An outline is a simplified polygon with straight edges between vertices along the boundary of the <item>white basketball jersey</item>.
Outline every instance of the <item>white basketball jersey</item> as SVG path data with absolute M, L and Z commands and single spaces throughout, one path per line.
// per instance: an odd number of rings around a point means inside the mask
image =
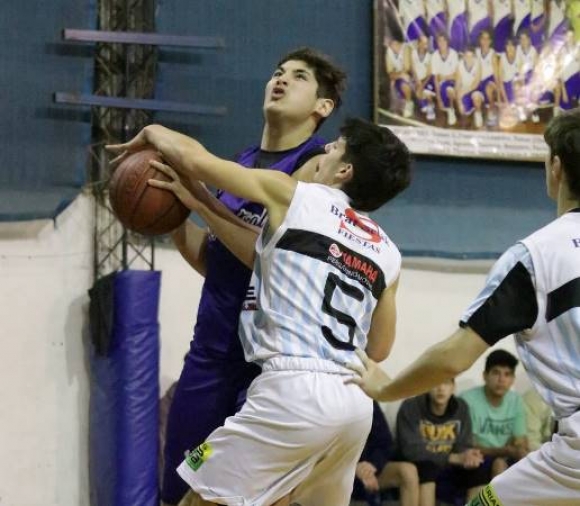
M 530 378 L 540 394 L 554 411 L 557 417 L 565 417 L 572 414 L 580 408 L 580 212 L 571 212 L 564 215 L 522 241 L 529 251 L 533 261 L 538 309 L 538 318 L 532 329 L 516 335 L 516 345 L 520 356 Z
M 571 46 L 564 45 L 559 55 L 560 74 L 560 78 L 564 83 L 580 72 L 580 47 L 577 43 Z
M 514 0 L 514 7 L 513 5 L 514 13 L 514 33 L 518 33 L 517 32 L 526 16 L 529 16 L 531 13 L 531 0 Z
M 493 5 L 493 19 L 495 25 L 501 20 L 511 15 L 511 0 L 494 0 Z
M 495 50 L 491 48 L 488 51 L 484 56 L 480 48 L 476 48 L 475 52 L 477 57 L 480 64 L 481 72 L 481 79 L 482 81 L 489 77 L 494 76 L 494 63 L 496 56 Z
M 265 235 L 266 225 L 256 244 L 256 261 L 248 292 L 240 317 L 240 336 L 247 360 L 262 363 L 276 356 L 321 359 L 341 364 L 352 360 L 354 347 L 365 349 L 374 309 L 384 289 L 392 284 L 399 276 L 401 256 L 397 248 L 380 228 L 372 220 L 350 208 L 347 196 L 342 191 L 318 184 L 298 183 L 293 199 L 282 224 L 269 239 Z
M 450 26 L 454 19 L 459 16 L 466 12 L 466 7 L 465 0 L 451 0 L 447 2 L 448 14 L 449 14 Z
M 401 19 L 403 26 L 402 26 L 404 35 L 408 33 L 409 26 L 416 23 L 417 19 L 421 18 L 425 18 L 425 11 L 423 1 L 415 0 L 399 0 L 399 15 Z
M 438 15 L 444 13 L 445 13 L 446 9 L 445 4 L 445 0 L 426 0 L 425 5 L 426 3 L 426 10 L 427 20 L 430 21 Z
M 518 66 L 516 56 L 511 62 L 508 58 L 505 53 L 502 53 L 500 57 L 500 64 L 501 78 L 503 82 L 512 82 L 518 73 Z
M 422 57 L 419 53 L 416 48 L 413 48 L 411 53 L 412 65 L 416 75 L 417 79 L 422 81 L 430 75 L 431 54 L 427 51 Z
M 458 71 L 460 80 L 461 88 L 461 92 L 474 88 L 479 82 L 478 74 L 479 72 L 479 65 L 477 61 L 474 62 L 471 68 L 468 68 L 463 60 L 459 64 Z
M 565 17 L 565 5 L 563 1 L 559 2 L 555 0 L 551 0 L 549 3 L 549 10 L 548 23 L 547 34 L 548 38 L 552 36 L 558 26 L 564 21 Z
M 406 45 L 402 43 L 399 53 L 394 52 L 391 47 L 387 47 L 386 51 L 387 65 L 389 72 L 405 72 L 405 59 L 404 57 L 406 49 Z
M 439 51 L 434 52 L 431 59 L 432 71 L 433 75 L 446 75 L 453 74 L 456 72 L 459 60 L 457 52 L 453 49 L 449 47 L 447 56 L 444 58 Z
M 531 19 L 532 21 L 537 20 L 542 17 L 545 13 L 544 4 L 544 0 L 531 0 Z
M 469 14 L 469 28 L 471 29 L 479 22 L 489 17 L 488 0 L 467 0 L 467 6 Z
M 534 46 L 530 46 L 525 52 L 522 47 L 518 45 L 516 49 L 516 56 L 517 64 L 520 74 L 524 75 L 534 69 L 537 61 L 537 52 Z

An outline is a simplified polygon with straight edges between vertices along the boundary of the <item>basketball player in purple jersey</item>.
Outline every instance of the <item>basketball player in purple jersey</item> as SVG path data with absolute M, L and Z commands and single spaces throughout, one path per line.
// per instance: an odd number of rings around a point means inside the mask
M 163 504 L 176 506 L 188 490 L 188 485 L 177 475 L 176 468 L 182 462 L 185 451 L 203 442 L 212 431 L 222 425 L 227 416 L 234 414 L 243 404 L 247 387 L 260 371 L 258 367 L 245 361 L 238 335 L 238 321 L 251 273 L 228 249 L 237 247 L 235 237 L 215 236 L 221 229 L 219 222 L 209 223 L 212 234 L 189 221 L 171 235 L 183 257 L 199 272 L 205 276 L 194 334 L 176 390 L 169 414 L 165 452 L 165 465 L 161 497 Z M 340 104 L 345 75 L 323 56 L 310 49 L 301 49 L 287 55 L 281 60 L 266 87 L 263 107 L 265 124 L 260 145 L 245 150 L 237 159 L 240 164 L 249 167 L 268 168 L 292 174 L 308 159 L 322 152 L 323 140 L 313 135 L 318 127 Z M 218 196 L 221 204 L 249 224 L 261 227 L 266 219 L 263 207 L 222 191 Z
M 493 19 L 494 47 L 496 52 L 500 53 L 504 50 L 507 40 L 512 37 L 513 21 L 513 13 L 511 0 L 494 0 L 492 5 L 493 7 Z
M 513 0 L 513 14 L 514 18 L 513 27 L 513 32 L 514 36 L 518 37 L 524 31 L 529 32 L 530 28 L 532 3 L 531 0 Z
M 531 0 L 530 25 L 530 35 L 532 43 L 538 53 L 541 51 L 544 42 L 545 34 L 545 15 L 544 0 Z
M 399 0 L 398 5 L 398 11 L 404 40 L 408 42 L 414 42 L 422 35 L 428 35 L 429 31 L 426 19 L 425 4 L 424 6 L 423 0 Z
M 426 13 L 431 39 L 431 46 L 435 48 L 435 38 L 438 33 L 448 33 L 447 24 L 447 13 L 445 0 L 425 0 Z
M 467 0 L 468 25 L 469 27 L 469 38 L 470 44 L 476 46 L 479 38 L 479 34 L 484 30 L 491 30 L 492 26 L 492 19 L 490 14 L 491 10 L 491 0 Z
M 456 51 L 460 53 L 464 50 L 467 45 L 469 40 L 467 28 L 468 24 L 466 6 L 465 0 L 448 0 L 447 5 L 449 21 L 449 28 L 450 46 Z

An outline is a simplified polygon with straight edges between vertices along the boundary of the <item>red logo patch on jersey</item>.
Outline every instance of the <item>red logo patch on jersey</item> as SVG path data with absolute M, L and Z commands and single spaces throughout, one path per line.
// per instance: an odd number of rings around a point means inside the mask
M 342 255 L 342 253 L 340 249 L 336 244 L 337 243 L 333 243 L 329 248 L 329 252 L 336 258 L 340 258 Z
M 373 243 L 381 243 L 381 238 L 378 225 L 370 219 L 366 217 L 358 215 L 352 208 L 347 208 L 345 211 L 345 218 L 341 222 L 341 228 L 347 231 L 351 234 L 365 241 Z

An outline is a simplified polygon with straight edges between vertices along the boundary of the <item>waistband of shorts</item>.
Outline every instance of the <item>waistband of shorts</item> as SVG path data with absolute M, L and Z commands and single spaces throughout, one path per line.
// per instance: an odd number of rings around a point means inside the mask
M 319 372 L 348 375 L 352 372 L 343 365 L 333 361 L 319 358 L 307 357 L 281 356 L 280 355 L 267 359 L 262 365 L 263 372 L 277 370 L 289 370 L 302 371 Z

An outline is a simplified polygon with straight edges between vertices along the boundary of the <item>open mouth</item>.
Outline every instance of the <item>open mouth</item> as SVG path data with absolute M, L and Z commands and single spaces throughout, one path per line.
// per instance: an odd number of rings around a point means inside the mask
M 277 100 L 283 97 L 285 93 L 285 92 L 284 88 L 280 87 L 275 87 L 272 89 L 271 96 L 273 100 Z

